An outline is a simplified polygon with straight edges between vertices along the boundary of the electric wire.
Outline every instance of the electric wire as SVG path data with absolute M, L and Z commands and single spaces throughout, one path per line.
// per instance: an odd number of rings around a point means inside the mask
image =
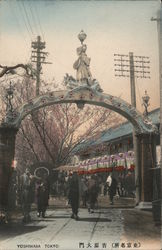
M 32 40 L 32 38 L 31 33 L 29 29 L 25 18 L 22 11 L 22 8 L 19 1 L 17 1 L 18 7 L 19 5 L 20 13 L 22 13 L 22 15 L 24 22 L 26 28 L 29 35 L 31 42 Z
M 38 35 L 42 32 L 40 31 L 39 30 L 39 26 L 37 22 L 36 18 L 32 9 L 31 3 L 29 0 L 29 7 L 31 14 L 31 16 L 35 25 L 36 32 Z M 41 33 L 41 35 L 42 35 L 42 34 Z
M 27 10 L 26 9 L 26 5 L 25 7 L 24 1 L 21 1 L 24 11 L 26 18 L 27 21 L 29 25 L 31 32 L 33 35 L 34 37 L 34 34 L 30 21 Z
M 31 42 L 30 33 L 23 32 L 24 25 L 22 21 L 22 19 L 20 13 L 18 13 L 17 5 L 17 1 L 8 1 L 8 7 L 10 11 L 10 13 L 13 17 L 15 20 L 17 25 L 15 26 L 20 34 L 22 35 L 24 43 L 25 48 L 29 47 L 29 42 L 27 42 L 27 40 L 28 38 Z M 29 56 L 28 54 L 27 52 L 27 56 Z M 29 33 L 29 37 L 28 35 Z
M 25 45 L 28 46 L 27 43 L 26 38 L 22 30 L 22 26 L 21 26 L 19 21 L 18 16 L 15 12 L 16 12 L 16 2 L 14 3 L 14 7 L 13 5 L 13 1 L 11 4 L 11 1 L 8 1 L 8 5 L 11 11 L 11 13 L 14 17 L 16 21 L 17 25 L 17 26 L 19 30 L 22 35 Z
M 33 6 L 35 10 L 35 14 L 37 15 L 35 15 L 38 23 L 38 25 L 40 29 L 41 34 L 44 41 L 45 41 L 45 37 L 41 24 L 38 12 L 36 5 L 34 4 Z

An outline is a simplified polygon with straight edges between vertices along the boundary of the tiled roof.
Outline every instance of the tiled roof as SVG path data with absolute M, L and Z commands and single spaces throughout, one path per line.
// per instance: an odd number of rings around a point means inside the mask
M 99 144 L 104 142 L 113 140 L 114 139 L 122 137 L 128 135 L 132 133 L 133 128 L 132 124 L 127 122 L 128 123 L 121 124 L 120 127 L 115 128 L 113 129 L 109 129 L 102 134 L 101 137 L 97 140 L 95 144 Z
M 99 144 L 104 142 L 106 141 L 110 141 L 115 139 L 118 138 L 131 134 L 133 130 L 133 127 L 131 123 L 129 122 L 125 122 L 127 123 L 124 123 L 114 129 L 111 128 L 104 132 L 103 133 L 101 137 L 97 140 L 95 144 Z M 151 112 L 150 111 L 149 117 L 155 125 L 156 124 L 160 123 L 160 111 L 161 110 L 157 109 Z

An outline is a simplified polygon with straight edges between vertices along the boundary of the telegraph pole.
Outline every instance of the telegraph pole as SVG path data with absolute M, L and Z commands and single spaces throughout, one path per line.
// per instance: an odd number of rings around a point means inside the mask
M 136 97 L 135 82 L 135 78 L 150 78 L 150 70 L 149 72 L 150 66 L 148 66 L 149 62 L 150 64 L 149 57 L 143 56 L 135 56 L 134 57 L 133 52 L 129 52 L 129 55 L 118 54 L 114 54 L 115 58 L 114 60 L 115 62 L 115 76 L 122 77 L 129 77 L 130 79 L 130 85 L 131 99 L 131 103 L 133 107 L 136 107 Z
M 160 3 L 160 8 L 156 18 L 152 17 L 151 20 L 152 21 L 156 21 L 157 23 L 158 38 L 159 52 L 159 75 L 160 91 L 160 141 L 161 151 L 161 155 L 160 159 L 161 157 L 160 163 L 161 161 L 161 169 L 162 167 L 162 3 Z
M 159 52 L 159 77 L 160 103 L 160 166 L 155 168 L 154 177 L 154 185 L 156 188 L 156 189 L 153 194 L 153 200 L 154 198 L 153 204 L 153 208 L 154 220 L 160 222 L 161 222 L 162 218 L 162 210 L 161 212 L 162 205 L 162 201 L 161 197 L 162 193 L 161 189 L 162 185 L 162 1 L 159 1 L 159 10 L 157 14 L 157 17 L 153 18 L 152 16 L 151 21 L 156 21 L 157 23 L 158 38 Z
M 129 52 L 129 55 L 115 54 L 114 53 L 115 59 L 114 58 L 115 64 L 115 76 L 122 77 L 129 77 L 130 79 L 130 85 L 131 101 L 131 105 L 136 108 L 136 96 L 135 81 L 135 77 L 140 78 L 150 78 L 149 73 L 150 75 L 150 71 L 147 71 L 151 68 L 147 65 L 151 62 L 147 59 L 150 57 L 140 56 L 135 56 L 134 57 L 133 52 Z M 138 205 L 140 201 L 141 197 L 140 198 L 141 173 L 139 167 L 139 147 L 138 142 L 134 129 L 133 130 L 133 142 L 135 158 L 135 162 L 136 168 L 135 172 L 136 186 L 136 205 Z
M 129 52 L 130 69 L 130 79 L 131 95 L 131 103 L 133 107 L 136 107 L 136 96 L 135 83 L 135 79 L 134 64 L 134 60 L 133 53 L 131 52 Z
M 39 36 L 37 36 L 37 41 L 31 43 L 31 46 L 33 50 L 32 49 L 32 53 L 31 58 L 33 63 L 36 63 L 36 95 L 37 97 L 40 93 L 40 76 L 42 68 L 41 64 L 52 64 L 49 62 L 47 62 L 45 61 L 47 54 L 48 56 L 48 52 L 41 51 L 45 49 L 45 42 L 43 42 L 41 41 L 41 37 Z

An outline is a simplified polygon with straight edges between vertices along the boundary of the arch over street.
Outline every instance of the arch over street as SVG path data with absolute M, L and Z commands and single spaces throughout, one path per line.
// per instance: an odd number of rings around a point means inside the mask
M 143 117 L 143 115 L 128 103 L 120 98 L 107 94 L 99 92 L 95 90 L 88 86 L 80 86 L 71 90 L 62 90 L 60 91 L 48 92 L 43 95 L 30 100 L 28 103 L 24 104 L 11 114 L 8 114 L 5 121 L 5 125 L 10 127 L 14 127 L 18 129 L 20 125 L 22 120 L 29 114 L 41 108 L 52 105 L 56 104 L 67 103 L 77 103 L 78 107 L 82 107 L 86 104 L 95 105 L 107 108 L 112 110 L 118 113 L 124 117 L 132 123 L 137 134 L 150 133 L 156 133 L 156 127 L 148 119 Z

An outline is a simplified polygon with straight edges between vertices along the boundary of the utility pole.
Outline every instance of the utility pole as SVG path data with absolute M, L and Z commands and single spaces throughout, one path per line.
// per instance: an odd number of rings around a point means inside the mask
M 157 23 L 158 38 L 159 52 L 159 77 L 160 103 L 160 166 L 155 168 L 154 171 L 154 189 L 156 186 L 156 190 L 153 191 L 153 200 L 154 198 L 153 204 L 153 208 L 154 220 L 156 221 L 160 221 L 161 223 L 162 217 L 162 210 L 161 212 L 162 205 L 162 201 L 161 197 L 162 193 L 161 189 L 162 185 L 162 1 L 159 1 L 159 10 L 156 17 L 152 17 L 151 20 L 152 21 L 156 21 Z
M 135 79 L 134 64 L 134 57 L 132 52 L 129 53 L 130 69 L 130 78 L 131 94 L 131 103 L 133 107 L 136 107 L 136 96 L 135 83 Z
M 136 108 L 136 96 L 135 81 L 135 77 L 140 78 L 150 78 L 149 73 L 150 75 L 150 70 L 149 72 L 150 67 L 148 66 L 149 62 L 150 64 L 149 57 L 141 56 L 135 56 L 134 57 L 133 52 L 129 52 L 129 55 L 118 54 L 114 54 L 115 58 L 114 57 L 115 65 L 115 76 L 122 77 L 129 77 L 130 79 L 130 85 L 131 101 L 131 105 Z M 140 196 L 141 174 L 139 164 L 139 147 L 137 138 L 134 129 L 133 130 L 133 142 L 135 158 L 135 162 L 136 168 L 135 172 L 136 190 L 136 205 L 138 205 L 140 201 L 141 197 Z
M 37 41 L 31 43 L 31 46 L 33 50 L 32 49 L 32 53 L 31 58 L 33 63 L 36 63 L 36 96 L 38 96 L 40 92 L 40 76 L 42 68 L 41 64 L 52 64 L 49 62 L 47 62 L 45 61 L 47 54 L 48 56 L 48 52 L 41 51 L 45 49 L 45 42 L 43 42 L 41 41 L 41 37 L 39 36 L 37 36 Z
M 115 76 L 122 77 L 130 77 L 130 83 L 131 99 L 131 103 L 133 107 L 136 107 L 136 97 L 135 82 L 135 78 L 150 78 L 149 73 L 150 75 L 150 70 L 149 72 L 150 66 L 148 66 L 149 62 L 150 64 L 149 57 L 141 56 L 135 56 L 134 57 L 133 52 L 129 52 L 129 55 L 118 54 L 114 54 L 115 58 L 114 60 L 115 62 Z
M 162 3 L 160 3 L 160 8 L 156 18 L 152 17 L 151 20 L 152 21 L 156 21 L 157 23 L 158 38 L 159 52 L 159 75 L 160 91 L 160 138 L 161 154 L 161 169 L 162 167 Z

